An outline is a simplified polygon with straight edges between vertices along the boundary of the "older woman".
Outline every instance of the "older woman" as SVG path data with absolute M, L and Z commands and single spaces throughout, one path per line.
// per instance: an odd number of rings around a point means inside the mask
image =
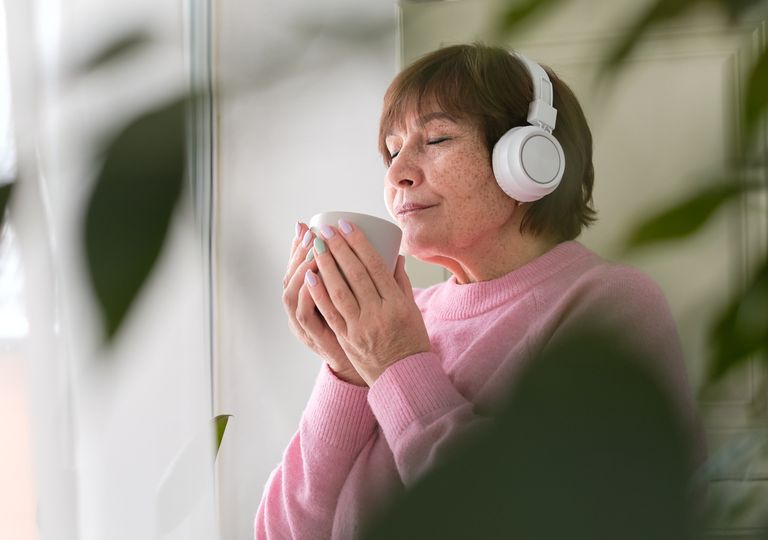
M 521 368 L 583 321 L 603 321 L 653 361 L 651 368 L 693 426 L 693 410 L 676 328 L 660 288 L 645 275 L 629 267 L 608 263 L 574 240 L 595 215 L 590 203 L 593 180 L 591 135 L 580 106 L 569 88 L 550 71 L 506 50 L 476 44 L 447 47 L 425 56 L 399 74 L 386 92 L 378 142 L 387 167 L 384 189 L 387 206 L 403 231 L 402 251 L 451 271 L 450 280 L 424 290 L 411 288 L 401 255 L 393 277 L 358 227 L 341 220 L 336 228 L 323 227 L 319 238 L 299 222 L 284 283 L 283 301 L 295 336 L 325 360 L 296 433 L 268 482 L 255 521 L 255 538 L 355 538 L 369 515 L 418 480 L 463 434 L 482 426 L 493 407 L 508 394 Z M 534 132 L 503 143 L 510 128 L 532 127 Z

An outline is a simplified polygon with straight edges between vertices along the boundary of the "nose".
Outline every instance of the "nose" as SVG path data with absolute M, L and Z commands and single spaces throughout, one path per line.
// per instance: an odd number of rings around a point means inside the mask
M 388 184 L 392 187 L 401 189 L 409 187 L 413 187 L 421 183 L 424 178 L 424 172 L 421 163 L 419 151 L 405 144 L 401 149 L 396 157 L 392 161 L 387 171 L 386 177 Z

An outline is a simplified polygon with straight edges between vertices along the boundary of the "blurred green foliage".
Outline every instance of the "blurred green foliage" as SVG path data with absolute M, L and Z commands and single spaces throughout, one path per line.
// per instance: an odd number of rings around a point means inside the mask
M 740 123 L 743 132 L 737 138 L 740 143 L 737 160 L 721 180 L 713 185 L 709 179 L 703 179 L 700 189 L 638 224 L 626 240 L 626 250 L 633 250 L 659 243 L 685 239 L 696 233 L 723 207 L 741 200 L 751 192 L 766 193 L 768 179 L 765 149 L 765 118 L 768 107 L 768 49 L 764 49 L 750 68 L 743 93 Z M 768 348 L 765 292 L 768 288 L 768 273 L 758 269 L 753 279 L 724 306 L 712 326 L 710 334 L 711 349 L 709 382 L 714 383 L 731 370 L 753 357 L 768 362 Z M 615 77 L 646 34 L 664 23 L 689 15 L 702 6 L 714 6 L 722 13 L 725 24 L 737 24 L 750 14 L 757 12 L 768 14 L 768 0 L 655 0 L 629 25 L 629 29 L 605 55 L 601 71 L 604 76 Z M 534 15 L 553 8 L 553 4 L 563 4 L 570 0 L 539 0 L 541 1 L 510 2 L 500 27 L 501 35 L 508 35 L 529 22 Z M 759 177 L 757 182 L 744 179 Z M 767 266 L 764 260 L 760 268 Z
M 0 232 L 3 226 L 6 213 L 6 208 L 8 207 L 15 183 L 16 182 L 7 183 L 0 186 Z
M 508 2 L 508 7 L 503 13 L 499 21 L 500 25 L 499 29 L 502 35 L 513 31 L 523 24 L 529 24 L 534 17 L 541 17 L 552 8 L 561 2 L 561 0 L 524 0 L 517 2 Z
M 91 283 L 101 308 L 107 337 L 111 339 L 116 333 L 152 270 L 162 250 L 172 216 L 184 184 L 186 143 L 184 125 L 188 100 L 182 97 L 142 114 L 120 129 L 107 145 L 104 159 L 88 203 L 84 226 L 84 242 Z
M 215 429 L 215 455 L 217 455 L 222 443 L 223 438 L 230 418 L 233 415 L 225 414 L 215 416 L 213 420 Z
M 582 327 L 581 332 L 559 342 L 526 366 L 509 394 L 509 399 L 482 429 L 461 441 L 422 479 L 369 524 L 366 540 L 478 539 L 595 540 L 685 540 L 697 536 L 695 513 L 700 492 L 690 489 L 689 476 L 694 466 L 695 453 L 678 411 L 646 368 L 654 362 L 625 347 L 616 332 Z
M 696 232 L 705 225 L 716 210 L 724 203 L 737 196 L 742 194 L 742 186 L 730 182 L 724 182 L 713 185 L 691 195 L 686 199 L 655 215 L 635 228 L 627 242 L 628 249 L 633 249 L 641 246 L 653 244 L 658 242 L 686 237 Z
M 747 134 L 747 146 L 751 143 L 753 139 L 759 136 L 757 132 L 761 122 L 765 120 L 764 116 L 768 102 L 768 48 L 761 55 L 756 63 L 751 70 L 745 94 L 745 104 L 744 117 Z
M 142 29 L 138 29 L 127 33 L 113 41 L 94 55 L 86 60 L 76 71 L 76 75 L 82 73 L 86 73 L 106 66 L 110 64 L 123 59 L 127 56 L 140 48 L 150 42 L 150 37 L 148 33 Z
M 765 359 L 768 348 L 768 258 L 763 260 L 762 264 L 751 281 L 741 294 L 735 296 L 722 312 L 714 325 L 711 335 L 711 344 L 713 352 L 713 359 L 710 365 L 709 380 L 716 380 L 723 376 L 727 371 L 756 356 Z
M 175 207 L 183 192 L 187 145 L 185 121 L 200 103 L 210 100 L 211 87 L 203 86 L 130 120 L 106 140 L 103 164 L 96 179 L 88 205 L 83 234 L 90 280 L 102 315 L 107 343 L 113 339 L 158 260 Z M 303 54 L 320 36 L 344 47 L 377 44 L 390 39 L 391 28 L 387 21 L 366 14 L 366 10 L 347 10 L 330 24 L 318 15 L 323 11 L 308 12 L 287 28 L 295 37 L 289 47 L 275 48 L 259 58 L 261 67 L 249 76 L 249 81 L 239 91 L 253 91 L 261 87 L 272 85 L 289 76 L 301 60 Z M 75 75 L 111 66 L 125 59 L 149 42 L 149 34 L 142 30 L 135 30 L 119 37 L 79 65 Z M 331 57 L 327 63 L 315 65 L 320 72 L 339 59 Z M 219 97 L 234 88 L 218 89 Z

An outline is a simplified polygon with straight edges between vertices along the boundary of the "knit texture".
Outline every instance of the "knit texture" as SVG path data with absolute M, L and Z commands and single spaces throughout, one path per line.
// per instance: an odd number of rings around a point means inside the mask
M 587 322 L 608 325 L 653 363 L 649 367 L 680 409 L 695 436 L 700 438 L 677 330 L 660 288 L 646 275 L 630 267 L 608 263 L 577 242 L 563 242 L 534 261 L 497 279 L 462 285 L 453 278 L 427 289 L 414 289 L 414 297 L 422 313 L 433 350 L 406 357 L 389 367 L 369 389 L 344 383 L 323 364 L 298 429 L 284 453 L 282 461 L 269 478 L 255 520 L 255 539 L 349 539 L 359 537 L 367 517 L 381 509 L 387 500 L 412 485 L 468 432 L 487 423 L 487 415 L 508 395 L 521 369 L 554 341 Z

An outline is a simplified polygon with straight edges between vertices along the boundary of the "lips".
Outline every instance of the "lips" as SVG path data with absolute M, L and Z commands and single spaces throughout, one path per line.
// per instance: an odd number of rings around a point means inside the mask
M 436 205 L 429 205 L 413 203 L 406 203 L 396 208 L 396 214 L 401 215 L 414 212 L 420 210 L 432 207 Z

